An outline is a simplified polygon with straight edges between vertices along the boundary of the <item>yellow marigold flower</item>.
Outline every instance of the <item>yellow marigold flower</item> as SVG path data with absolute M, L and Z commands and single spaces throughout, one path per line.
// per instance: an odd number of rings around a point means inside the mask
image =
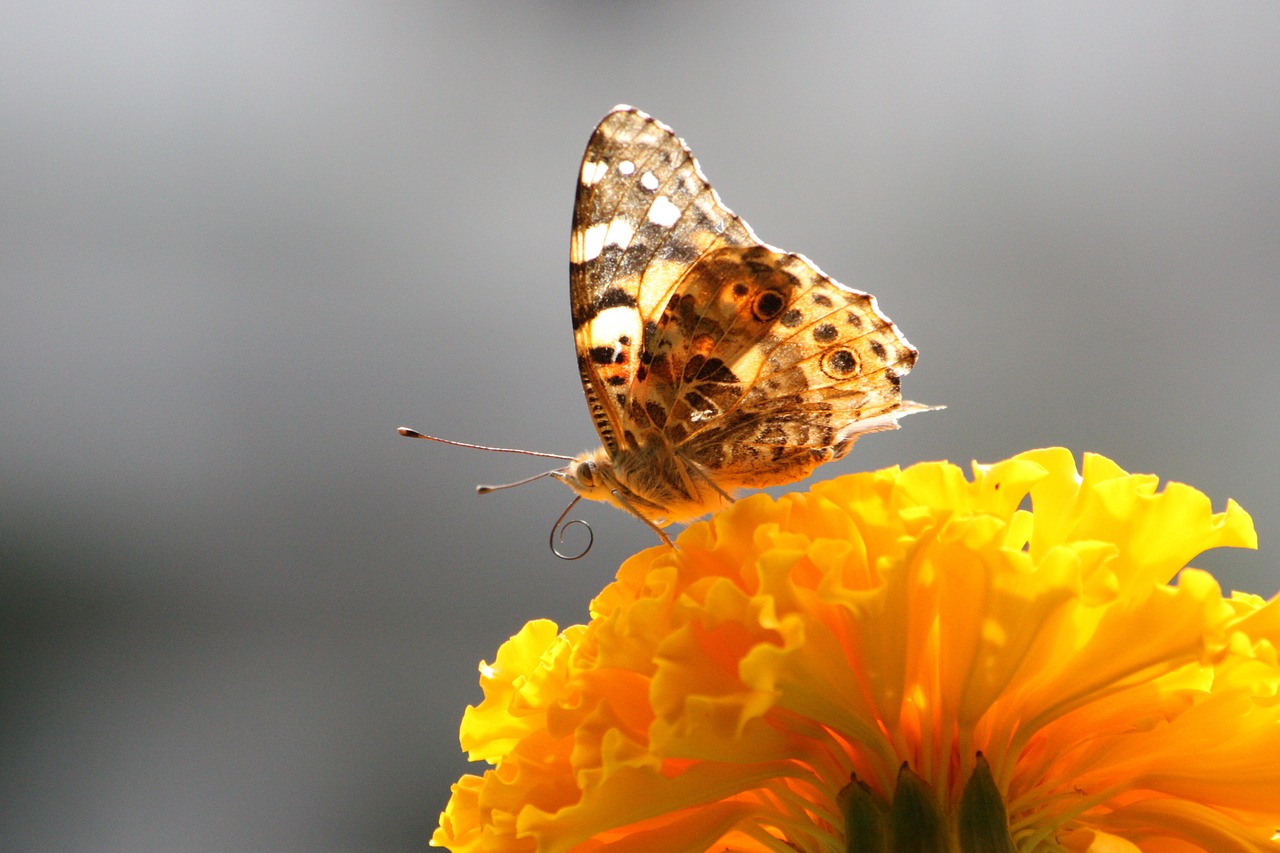
M 495 664 L 481 666 L 484 701 L 463 716 L 463 748 L 495 768 L 459 780 L 431 843 L 458 851 L 780 851 L 1275 851 L 1280 818 L 1280 603 L 1238 593 L 1224 598 L 1212 576 L 1184 566 L 1201 551 L 1220 546 L 1257 547 L 1252 520 L 1234 501 L 1215 515 L 1206 496 L 1187 486 L 1127 473 L 1103 456 L 1087 455 L 1079 474 L 1069 451 L 1049 448 L 974 469 L 972 483 L 952 464 L 930 463 L 838 478 L 777 500 L 758 494 L 683 532 L 676 551 L 660 546 L 633 556 L 593 603 L 591 623 L 560 632 L 548 621 L 531 622 L 499 650 Z

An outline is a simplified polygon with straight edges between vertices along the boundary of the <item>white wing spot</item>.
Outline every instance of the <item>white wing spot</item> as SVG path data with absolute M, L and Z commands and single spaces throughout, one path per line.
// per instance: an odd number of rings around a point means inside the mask
M 581 179 L 581 183 L 585 186 L 593 186 L 599 182 L 607 172 L 608 167 L 606 163 L 602 161 L 596 161 L 584 160 L 582 164 Z
M 616 217 L 609 225 L 604 241 L 605 245 L 613 245 L 624 248 L 629 245 L 636 230 L 624 219 Z
M 597 259 L 603 249 L 605 241 L 605 234 L 609 227 L 607 223 L 599 223 L 588 228 L 582 233 L 581 244 L 581 255 L 573 260 L 580 263 Z
M 659 181 L 652 171 L 647 171 L 641 176 L 640 183 L 643 189 L 651 192 L 656 190 L 659 185 Z
M 629 336 L 634 340 L 640 340 L 640 319 L 635 309 L 622 306 L 617 306 L 603 311 L 592 320 L 588 332 L 588 339 L 591 346 L 608 346 L 613 348 L 615 353 L 620 351 L 620 337 Z
M 680 218 L 682 211 L 665 196 L 657 196 L 649 209 L 647 217 L 649 221 L 663 228 L 671 228 Z
M 621 175 L 628 176 L 634 173 L 636 167 L 632 161 L 624 160 L 618 164 L 618 171 Z

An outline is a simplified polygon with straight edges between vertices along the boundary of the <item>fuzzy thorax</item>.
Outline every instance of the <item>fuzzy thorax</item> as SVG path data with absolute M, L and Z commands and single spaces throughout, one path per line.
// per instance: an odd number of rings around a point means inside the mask
M 562 469 L 552 472 L 553 477 L 563 482 L 583 498 L 608 503 L 655 525 L 662 526 L 674 522 L 685 522 L 732 504 L 732 497 L 715 486 L 708 476 L 691 463 L 672 452 L 655 452 L 644 448 L 622 451 L 614 458 L 601 446 L 594 450 L 581 453 Z

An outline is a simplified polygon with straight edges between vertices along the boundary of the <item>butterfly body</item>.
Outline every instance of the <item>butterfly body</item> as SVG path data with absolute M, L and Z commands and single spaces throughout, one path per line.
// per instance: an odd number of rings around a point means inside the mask
M 877 306 L 873 296 L 836 283 L 805 258 L 762 243 L 745 222 L 722 204 L 688 149 L 666 126 L 632 107 L 619 106 L 595 130 L 584 154 L 575 206 L 571 246 L 571 309 L 579 369 L 589 409 L 603 444 L 553 474 L 585 498 L 607 501 L 655 524 L 687 520 L 725 506 L 737 489 L 784 484 L 805 478 L 819 465 L 845 456 L 861 433 L 896 428 L 899 417 L 928 407 L 902 401 L 899 382 L 915 362 L 916 352 Z
M 731 492 L 719 486 L 691 460 L 684 459 L 669 447 L 653 445 L 619 451 L 612 455 L 602 447 L 579 455 L 565 468 L 552 474 L 584 498 L 606 502 L 657 525 L 685 521 L 722 508 L 732 502 Z

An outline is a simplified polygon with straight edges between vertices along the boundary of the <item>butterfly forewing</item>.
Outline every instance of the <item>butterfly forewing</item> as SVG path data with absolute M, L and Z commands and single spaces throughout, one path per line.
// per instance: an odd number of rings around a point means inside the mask
M 636 432 L 652 428 L 648 422 L 625 424 L 626 393 L 632 382 L 645 335 L 675 291 L 684 273 L 707 253 L 720 246 L 756 243 L 747 225 L 721 204 L 686 146 L 666 126 L 632 107 L 617 107 L 600 123 L 589 141 L 581 166 L 571 239 L 571 310 L 580 371 L 592 416 L 606 450 L 637 446 L 649 437 Z

